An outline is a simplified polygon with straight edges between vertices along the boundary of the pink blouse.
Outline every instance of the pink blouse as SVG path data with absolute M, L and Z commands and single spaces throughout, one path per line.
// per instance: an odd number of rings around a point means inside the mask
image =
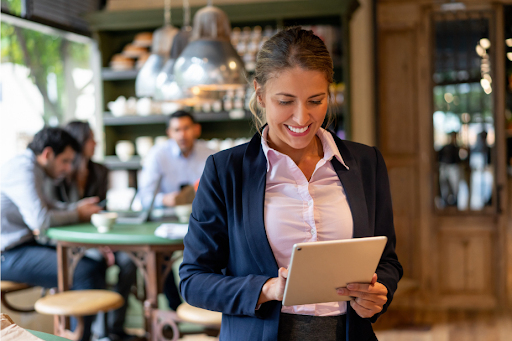
M 316 132 L 323 146 L 324 156 L 318 163 L 309 182 L 302 172 L 290 157 L 269 147 L 267 143 L 268 126 L 263 131 L 261 142 L 263 150 L 267 160 L 267 169 L 265 199 L 264 218 L 266 233 L 275 258 L 279 267 L 288 268 L 293 245 L 300 242 L 322 241 L 353 238 L 353 220 L 344 189 L 330 161 L 335 157 L 347 168 L 330 133 L 321 128 Z M 346 302 L 330 302 L 326 303 L 282 307 L 283 313 L 322 316 L 334 316 L 346 313 Z

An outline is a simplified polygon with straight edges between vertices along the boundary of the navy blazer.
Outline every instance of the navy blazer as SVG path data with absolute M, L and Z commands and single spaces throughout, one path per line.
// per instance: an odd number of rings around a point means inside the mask
M 185 249 L 180 270 L 180 290 L 185 300 L 191 305 L 223 313 L 220 340 L 277 340 L 281 302 L 275 301 L 265 302 L 259 309 L 255 310 L 262 287 L 267 280 L 278 275 L 278 267 L 266 235 L 264 223 L 264 201 L 266 182 L 266 159 L 261 146 L 261 137 L 256 133 L 249 143 L 213 155 L 208 158 L 193 205 L 188 232 L 184 240 Z M 381 153 L 375 148 L 352 142 L 342 140 L 332 134 L 349 171 L 334 157 L 332 163 L 346 192 L 353 219 L 353 237 L 388 236 L 388 241 L 376 271 L 379 280 L 388 290 L 388 300 L 382 312 L 369 319 L 362 318 L 347 304 L 347 341 L 376 340 L 371 325 L 390 304 L 403 271 L 395 252 L 395 237 L 390 189 L 386 167 Z

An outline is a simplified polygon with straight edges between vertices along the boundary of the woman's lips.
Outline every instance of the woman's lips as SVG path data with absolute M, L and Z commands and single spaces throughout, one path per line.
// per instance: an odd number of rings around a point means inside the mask
M 301 127 L 295 127 L 288 125 L 285 124 L 286 127 L 288 132 L 293 136 L 304 136 L 308 134 L 311 126 L 311 124 L 307 126 Z

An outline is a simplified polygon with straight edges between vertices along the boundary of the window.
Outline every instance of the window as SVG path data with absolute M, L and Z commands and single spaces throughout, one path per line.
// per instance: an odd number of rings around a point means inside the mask
M 94 130 L 99 130 L 96 100 L 97 83 L 92 61 L 95 56 L 95 42 L 87 37 L 63 31 L 15 17 L 3 14 L 1 26 L 1 74 L 2 72 L 0 99 L 2 107 L 1 113 L 0 138 L 2 149 L 0 165 L 27 147 L 33 135 L 45 125 L 54 126 L 62 125 L 73 119 L 88 121 Z M 100 139 L 102 134 L 96 134 Z

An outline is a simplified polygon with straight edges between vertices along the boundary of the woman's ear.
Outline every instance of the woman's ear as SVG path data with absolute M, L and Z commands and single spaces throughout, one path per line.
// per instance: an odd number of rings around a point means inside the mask
M 258 84 L 256 80 L 253 80 L 253 83 L 256 94 L 256 99 L 260 107 L 265 107 L 264 100 L 263 102 L 263 97 L 262 93 L 263 93 L 261 86 Z
M 263 90 L 256 80 L 253 80 L 254 90 L 256 93 L 256 101 L 258 101 L 258 105 L 263 108 L 265 107 L 265 102 L 263 102 Z

